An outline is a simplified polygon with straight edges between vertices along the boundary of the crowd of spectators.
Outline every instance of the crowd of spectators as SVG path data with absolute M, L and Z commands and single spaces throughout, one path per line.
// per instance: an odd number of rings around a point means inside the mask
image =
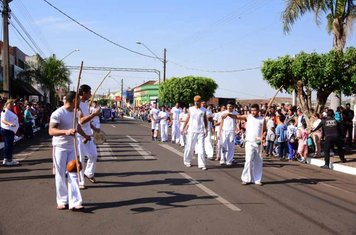
M 31 101 L 24 99 L 20 98 L 14 100 L 14 106 L 12 111 L 17 115 L 19 121 L 19 125 L 20 125 L 16 134 L 17 138 L 21 138 L 21 137 L 30 139 L 34 136 L 34 132 L 39 129 L 45 128 L 48 124 L 50 116 L 54 109 L 49 103 L 40 102 L 42 101 L 37 102 L 33 100 Z M 5 104 L 7 99 L 5 98 L 0 98 L 0 110 L 3 110 Z

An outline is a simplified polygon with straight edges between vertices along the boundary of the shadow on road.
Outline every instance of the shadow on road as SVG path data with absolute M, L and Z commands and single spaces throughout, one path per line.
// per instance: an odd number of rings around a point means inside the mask
M 153 180 L 141 182 L 128 182 L 108 181 L 100 181 L 94 186 L 90 186 L 87 188 L 94 188 L 92 189 L 99 188 L 103 188 L 124 187 L 136 187 L 141 186 L 162 185 L 170 185 L 175 186 L 180 185 L 190 185 L 192 184 L 189 180 L 180 178 L 167 178 L 163 180 Z M 199 182 L 211 182 L 214 180 L 199 180 Z
M 152 171 L 142 171 L 130 172 L 112 173 L 96 173 L 96 177 L 114 176 L 125 177 L 137 175 L 150 175 L 167 174 L 175 174 L 182 173 L 182 171 L 175 171 L 159 170 L 156 170 Z
M 302 178 L 298 179 L 294 178 L 293 179 L 289 179 L 285 180 L 277 181 L 264 182 L 264 185 L 282 184 L 310 184 L 314 185 L 319 183 L 320 182 L 336 181 L 332 179 L 325 179 L 307 178 Z
M 149 204 L 153 203 L 160 206 L 167 206 L 173 208 L 180 208 L 189 207 L 189 205 L 181 205 L 177 203 L 181 203 L 190 201 L 195 200 L 200 200 L 213 199 L 216 197 L 210 196 L 199 196 L 192 194 L 183 194 L 174 192 L 166 191 L 161 191 L 157 193 L 164 193 L 170 196 L 154 197 L 139 198 L 123 201 L 112 202 L 94 203 L 90 203 L 84 204 L 85 208 L 84 213 L 92 213 L 96 210 L 112 208 L 135 205 L 145 204 Z M 152 212 L 156 209 L 149 207 L 143 207 L 139 208 L 134 208 L 130 210 L 136 211 L 143 212 Z

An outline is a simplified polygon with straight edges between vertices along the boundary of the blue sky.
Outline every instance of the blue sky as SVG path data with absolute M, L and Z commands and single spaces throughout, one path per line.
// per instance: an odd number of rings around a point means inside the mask
M 284 0 L 182 0 L 108 0 L 104 1 L 84 0 L 47 0 L 52 4 L 94 31 L 121 45 L 144 54 L 151 55 L 143 46 L 134 42 L 141 41 L 159 56 L 163 56 L 163 49 L 167 48 L 167 78 L 194 75 L 212 77 L 219 86 L 215 96 L 242 98 L 270 98 L 275 92 L 262 78 L 260 69 L 232 73 L 228 72 L 213 73 L 207 71 L 228 71 L 259 67 L 263 60 L 288 54 L 292 55 L 301 52 L 326 52 L 332 48 L 332 36 L 327 34 L 324 20 L 318 27 L 315 23 L 313 14 L 308 14 L 296 22 L 289 34 L 284 34 L 282 29 L 281 14 L 284 8 Z M 100 38 L 84 29 L 51 7 L 42 0 L 14 0 L 10 4 L 13 13 L 23 25 L 46 57 L 54 53 L 60 60 L 76 48 L 81 50 L 65 58 L 64 62 L 68 65 L 79 65 L 83 59 L 85 66 L 107 66 L 125 68 L 159 69 L 162 73 L 163 65 L 159 60 L 140 56 L 122 49 Z M 155 73 L 139 73 L 113 72 L 99 90 L 99 94 L 120 89 L 120 80 L 124 78 L 124 88 L 133 87 L 147 80 L 158 79 Z M 83 71 L 82 82 L 96 88 L 106 71 Z M 18 35 L 10 25 L 10 43 L 30 55 L 35 53 Z M 356 45 L 355 32 L 348 39 L 347 46 Z M 70 75 L 75 85 L 78 72 L 73 70 Z M 186 68 L 195 68 L 203 71 L 191 70 Z

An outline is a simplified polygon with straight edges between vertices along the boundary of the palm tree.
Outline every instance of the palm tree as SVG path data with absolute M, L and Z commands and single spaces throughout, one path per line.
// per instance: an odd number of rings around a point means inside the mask
M 50 97 L 50 101 L 53 105 L 55 101 L 55 89 L 61 87 L 65 88 L 70 81 L 69 77 L 70 73 L 68 69 L 64 65 L 63 61 L 57 59 L 54 55 L 44 59 L 37 55 L 35 61 L 30 62 L 26 64 L 26 69 L 18 75 L 20 79 L 29 81 L 33 82 L 34 81 L 40 84 L 45 94 L 45 99 L 48 91 Z
M 338 51 L 342 51 L 345 46 L 347 37 L 350 33 L 352 28 L 352 24 L 356 16 L 356 2 L 353 0 L 287 0 L 286 7 L 282 15 L 282 17 L 284 32 L 289 32 L 292 26 L 296 20 L 308 12 L 313 12 L 315 15 L 316 23 L 320 25 L 320 17 L 322 12 L 326 13 L 327 23 L 327 29 L 329 33 L 333 32 L 333 49 Z

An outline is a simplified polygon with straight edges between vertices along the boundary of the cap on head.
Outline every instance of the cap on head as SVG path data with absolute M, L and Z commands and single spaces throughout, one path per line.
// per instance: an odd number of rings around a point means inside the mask
M 194 102 L 201 102 L 201 96 L 197 95 L 194 97 Z

